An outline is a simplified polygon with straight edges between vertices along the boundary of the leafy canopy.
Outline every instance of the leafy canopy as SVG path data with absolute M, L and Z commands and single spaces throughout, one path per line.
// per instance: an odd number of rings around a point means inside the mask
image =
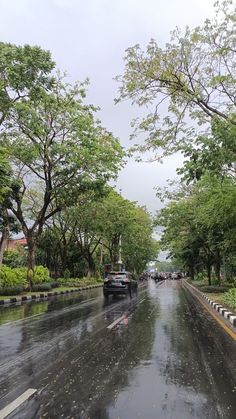
M 21 101 L 22 98 L 32 98 L 38 96 L 41 89 L 49 88 L 53 81 L 51 73 L 55 65 L 51 58 L 51 55 L 49 51 L 45 51 L 37 46 L 23 45 L 25 46 L 17 46 L 13 44 L 0 42 L 0 126 L 8 116 L 11 109 L 14 107 L 15 103 Z
M 147 133 L 147 140 L 145 146 L 139 149 L 156 151 L 160 146 L 167 154 L 185 147 L 203 124 L 204 130 L 207 124 L 213 119 L 217 118 L 236 126 L 236 107 L 235 87 L 236 83 L 236 62 L 235 58 L 236 50 L 236 10 L 235 3 L 231 0 L 215 2 L 215 16 L 212 21 L 206 20 L 203 26 L 192 30 L 187 27 L 184 34 L 178 29 L 172 32 L 171 40 L 163 47 L 159 46 L 155 40 L 151 40 L 144 52 L 138 44 L 127 49 L 125 59 L 125 70 L 123 76 L 117 78 L 120 83 L 119 100 L 130 98 L 134 104 L 147 107 L 151 110 L 147 116 L 136 124 L 136 133 L 141 131 Z M 188 121 L 196 121 L 195 127 Z

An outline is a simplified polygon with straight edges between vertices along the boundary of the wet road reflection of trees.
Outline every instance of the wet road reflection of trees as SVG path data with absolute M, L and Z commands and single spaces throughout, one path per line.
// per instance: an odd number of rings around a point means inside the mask
M 223 330 L 218 329 L 214 321 L 202 308 L 186 290 L 182 289 L 179 293 L 179 304 L 176 305 L 171 322 L 163 324 L 163 330 L 169 342 L 168 355 L 168 362 L 164 365 L 161 361 L 157 363 L 161 373 L 165 378 L 167 384 L 173 384 L 186 389 L 190 392 L 204 396 L 206 402 L 202 409 L 202 418 L 235 418 L 236 400 L 234 391 L 236 384 L 236 366 L 235 345 L 233 341 Z
M 57 357 L 63 354 L 75 344 L 77 344 L 84 331 L 85 325 L 91 313 L 95 313 L 101 309 L 101 301 L 90 302 L 85 299 L 93 294 L 74 295 L 69 298 L 32 303 L 28 303 L 18 307 L 14 307 L 4 308 L 1 313 L 3 321 L 12 317 L 16 320 L 20 320 L 17 316 L 21 315 L 24 320 L 14 323 L 6 324 L 0 328 L 0 407 L 5 405 L 8 401 L 18 397 L 18 387 L 25 391 L 32 376 L 36 376 L 40 365 L 40 370 L 47 368 L 48 364 L 55 361 Z M 36 315 L 33 319 L 27 317 Z M 80 304 L 83 299 L 85 304 Z
M 47 417 L 54 418 L 58 417 L 58 414 L 68 416 L 79 418 L 87 417 L 100 419 L 110 418 L 106 408 L 115 401 L 116 395 L 120 392 L 122 388 L 128 386 L 129 380 L 132 375 L 132 370 L 141 362 L 148 361 L 151 356 L 153 342 L 155 337 L 155 330 L 154 326 L 158 312 L 158 308 L 152 304 L 151 300 L 147 298 L 134 311 L 127 325 L 122 325 L 111 331 L 103 330 L 95 340 L 93 336 L 81 345 L 70 353 L 69 357 L 65 356 L 54 372 L 50 372 L 53 376 L 53 382 L 47 384 L 47 390 L 43 392 L 41 399 L 41 403 L 44 407 L 40 408 L 39 416 L 49 412 Z M 50 375 L 42 382 L 49 381 Z M 60 400 L 60 407 L 58 407 L 58 400 Z
M 21 343 L 21 352 L 25 357 L 25 362 L 19 372 L 19 376 L 27 387 L 37 388 L 40 394 L 31 405 L 27 405 L 24 412 L 18 412 L 17 418 L 56 418 L 60 417 L 82 419 L 133 419 L 139 418 L 158 419 L 176 418 L 185 419 L 195 418 L 206 419 L 234 419 L 236 407 L 235 392 L 235 344 L 193 298 L 190 294 L 182 289 L 179 281 L 166 281 L 160 285 L 150 281 L 149 288 L 140 292 L 138 297 L 131 300 L 122 298 L 106 303 L 100 298 L 80 304 L 60 309 L 42 316 L 42 321 L 25 323 L 25 335 Z M 111 332 L 105 327 L 124 313 L 131 314 Z M 36 342 L 39 346 L 39 352 L 27 357 L 27 341 L 31 345 Z M 9 374 L 5 386 L 9 388 L 16 385 L 16 376 Z

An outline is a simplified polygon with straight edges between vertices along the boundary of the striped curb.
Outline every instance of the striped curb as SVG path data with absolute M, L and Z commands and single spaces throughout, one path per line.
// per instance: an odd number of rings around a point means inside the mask
M 61 291 L 50 292 L 46 293 L 47 294 L 42 293 L 38 295 L 30 295 L 26 296 L 26 295 L 19 297 L 14 297 L 2 300 L 0 300 L 0 306 L 8 305 L 11 304 L 24 302 L 31 301 L 39 301 L 43 299 L 48 299 L 48 298 L 62 295 L 69 294 L 74 292 L 78 292 L 95 288 L 101 287 L 104 285 L 102 284 L 98 284 L 96 285 L 92 285 L 69 290 Z
M 231 324 L 235 327 L 236 327 L 236 315 L 224 307 L 222 305 L 211 300 L 204 294 L 202 294 L 203 298 L 209 303 L 207 304 L 211 305 L 221 316 L 230 321 Z
M 190 284 L 185 280 L 183 278 L 182 282 L 187 288 L 191 288 L 204 299 L 205 299 L 208 304 L 223 317 L 230 322 L 232 326 L 236 327 L 236 316 L 235 314 L 231 312 L 220 304 L 215 302 L 215 301 L 210 300 L 209 298 L 198 289 L 191 284 Z

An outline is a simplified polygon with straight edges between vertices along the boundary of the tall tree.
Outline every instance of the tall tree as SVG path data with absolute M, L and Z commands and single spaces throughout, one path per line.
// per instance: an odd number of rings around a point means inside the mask
M 49 88 L 53 80 L 51 73 L 55 65 L 51 58 L 51 55 L 49 51 L 45 51 L 37 46 L 23 45 L 25 46 L 17 46 L 13 44 L 0 42 L 0 126 L 8 117 L 10 112 L 16 103 L 26 98 L 32 98 L 38 95 L 41 89 Z
M 15 218 L 9 210 L 10 203 L 12 202 L 12 198 L 15 192 L 18 188 L 18 181 L 13 180 L 10 164 L 7 158 L 7 153 L 4 148 L 0 147 L 0 210 L 0 231 L 1 235 L 0 240 L 0 266 L 2 263 L 3 257 L 7 244 L 11 232 L 19 232 L 19 226 L 17 223 Z
M 206 270 L 209 282 L 211 285 L 211 275 L 213 266 L 220 284 L 221 278 L 221 267 L 228 260 L 234 264 L 236 248 L 235 236 L 236 214 L 236 193 L 234 180 L 230 178 L 220 179 L 215 175 L 210 174 L 206 174 L 201 180 L 192 187 L 191 193 L 187 196 L 183 196 L 168 204 L 160 213 L 156 222 L 164 226 L 164 233 L 161 241 L 164 248 L 169 250 L 171 255 L 182 263 L 182 266 L 190 272 L 193 279 L 196 271 Z
M 186 147 L 184 154 L 187 158 L 184 163 L 183 167 L 177 170 L 178 174 L 184 175 L 182 178 L 188 182 L 199 180 L 205 173 L 210 172 L 214 175 L 216 175 L 221 178 L 230 178 L 234 179 L 236 174 L 236 143 L 235 139 L 236 133 L 236 126 L 233 125 L 225 121 L 215 120 L 212 124 L 212 133 L 197 137 L 194 147 L 190 146 Z
M 235 93 L 236 71 L 235 47 L 236 43 L 236 10 L 235 3 L 231 0 L 220 0 L 215 3 L 215 16 L 211 21 L 207 19 L 203 25 L 192 30 L 187 27 L 184 34 L 178 29 L 172 32 L 171 40 L 164 48 L 160 46 L 152 39 L 144 52 L 138 44 L 126 51 L 124 76 L 117 78 L 120 82 L 120 95 L 119 100 L 130 98 L 133 103 L 153 109 L 147 117 L 137 123 L 137 131 L 141 130 L 147 133 L 147 141 L 145 146 L 140 148 L 157 151 L 159 147 L 163 147 L 166 153 L 170 153 L 180 148 L 193 139 L 193 133 L 200 130 L 201 125 L 205 131 L 207 123 L 216 118 L 236 126 L 236 97 Z M 192 120 L 196 121 L 194 126 L 188 122 Z
M 31 285 L 35 262 L 35 248 L 37 238 L 41 235 L 45 222 L 64 208 L 73 205 L 81 191 L 89 189 L 98 188 L 114 176 L 120 168 L 122 159 L 124 154 L 118 140 L 113 137 L 111 133 L 107 132 L 94 117 L 95 108 L 84 104 L 85 88 L 83 84 L 78 83 L 73 86 L 65 84 L 59 75 L 49 89 L 41 90 L 40 95 L 23 99 L 17 103 L 11 113 L 7 129 L 2 135 L 2 141 L 7 146 L 15 176 L 21 179 L 21 187 L 14 196 L 14 200 L 10 208 L 20 224 L 27 240 L 29 256 L 28 263 L 28 278 Z

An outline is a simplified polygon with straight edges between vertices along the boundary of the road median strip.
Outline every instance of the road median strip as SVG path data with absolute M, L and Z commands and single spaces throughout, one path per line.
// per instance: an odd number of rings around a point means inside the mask
M 221 315 L 224 319 L 225 320 L 230 323 L 229 325 L 231 333 L 230 334 L 235 340 L 236 338 L 236 315 L 220 304 L 212 300 L 198 289 L 191 284 L 189 284 L 186 280 L 182 280 L 183 285 L 190 290 L 195 294 L 198 294 L 199 297 L 207 303 L 210 307 L 216 311 L 218 315 Z M 232 332 L 232 325 L 233 327 L 233 335 Z
M 96 284 L 94 285 L 85 286 L 83 287 L 73 288 L 69 290 L 61 291 L 54 291 L 42 294 L 43 293 L 41 293 L 37 295 L 26 295 L 13 297 L 0 300 L 0 304 L 1 306 L 19 303 L 20 302 L 33 301 L 31 300 L 39 301 L 43 299 L 47 299 L 51 297 L 59 296 L 75 292 L 78 292 L 95 288 L 101 287 L 104 285 L 102 284 Z

